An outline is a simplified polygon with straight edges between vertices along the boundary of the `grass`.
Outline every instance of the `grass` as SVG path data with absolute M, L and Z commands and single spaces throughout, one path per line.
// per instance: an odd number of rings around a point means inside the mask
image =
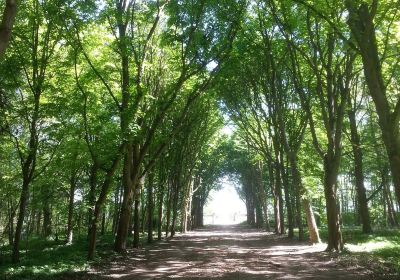
M 396 229 L 397 230 L 376 230 L 371 234 L 363 234 L 360 229 L 356 230 L 353 229 L 344 231 L 344 236 L 346 253 L 365 261 L 367 265 L 372 266 L 377 269 L 380 270 L 390 271 L 392 273 L 396 273 L 400 276 L 400 230 Z
M 28 242 L 25 241 L 21 243 L 21 260 L 18 265 L 12 264 L 10 259 L 11 249 L 9 246 L 3 246 L 0 250 L 4 260 L 0 266 L 0 280 L 7 279 L 15 280 L 20 279 L 40 280 L 53 279 L 57 276 L 64 274 L 75 272 L 82 272 L 87 270 L 91 263 L 97 263 L 103 256 L 113 254 L 112 248 L 113 236 L 109 235 L 99 237 L 97 248 L 97 254 L 96 259 L 92 262 L 86 261 L 87 251 L 87 242 L 85 237 L 81 237 L 74 241 L 73 245 L 67 245 L 62 241 L 52 241 L 46 240 L 36 237 L 31 238 Z
M 348 227 L 344 226 L 342 229 L 343 239 L 345 243 L 345 251 L 340 255 L 340 259 L 350 265 L 359 263 L 375 271 L 380 274 L 391 274 L 400 275 L 400 229 L 375 229 L 372 234 L 366 234 L 362 233 L 361 227 Z M 328 233 L 326 228 L 323 227 L 319 229 L 320 236 L 322 241 L 326 243 L 327 239 Z M 306 236 L 308 237 L 308 232 L 306 232 Z

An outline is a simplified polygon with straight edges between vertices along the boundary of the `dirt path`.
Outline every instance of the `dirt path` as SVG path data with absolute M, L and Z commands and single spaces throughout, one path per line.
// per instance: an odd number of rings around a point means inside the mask
M 213 226 L 185 234 L 180 235 L 169 241 L 165 241 L 131 252 L 126 256 L 115 259 L 106 266 L 93 271 L 88 275 L 88 279 L 214 279 L 354 279 L 375 279 L 361 267 L 346 267 L 327 254 L 322 252 L 325 246 L 309 246 L 305 243 L 301 243 L 279 236 L 240 226 Z

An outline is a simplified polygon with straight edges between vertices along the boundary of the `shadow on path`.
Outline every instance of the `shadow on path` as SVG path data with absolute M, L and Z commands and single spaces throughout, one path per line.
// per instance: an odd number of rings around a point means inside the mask
M 179 235 L 172 240 L 159 242 L 141 249 L 131 251 L 125 256 L 114 259 L 106 266 L 89 272 L 88 279 L 214 279 L 336 279 L 371 279 L 368 275 L 368 270 L 361 267 L 344 267 L 328 254 L 324 252 L 325 245 L 312 246 L 285 238 L 274 234 L 263 232 L 243 226 L 237 225 L 233 226 L 208 226 L 202 229 Z

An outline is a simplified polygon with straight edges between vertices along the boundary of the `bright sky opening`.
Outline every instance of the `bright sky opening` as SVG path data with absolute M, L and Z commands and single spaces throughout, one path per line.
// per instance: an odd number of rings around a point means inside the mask
M 234 183 L 229 181 L 228 179 L 224 178 L 222 182 L 222 188 L 219 190 L 215 190 L 211 191 L 210 196 L 205 206 L 204 215 L 204 224 L 221 224 L 219 225 L 237 224 L 246 221 L 246 208 L 245 204 L 239 197 L 234 187 Z

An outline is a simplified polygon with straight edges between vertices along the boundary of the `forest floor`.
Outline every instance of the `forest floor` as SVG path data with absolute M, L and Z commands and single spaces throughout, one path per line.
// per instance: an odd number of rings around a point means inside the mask
M 386 274 L 377 271 L 374 264 L 367 260 L 361 261 L 360 256 L 352 257 L 324 252 L 326 244 L 311 246 L 306 243 L 288 239 L 284 237 L 239 225 L 235 226 L 209 226 L 202 229 L 178 235 L 173 239 L 166 241 L 162 241 L 134 250 L 130 250 L 125 256 L 112 256 L 83 274 L 66 274 L 64 279 L 194 279 L 319 279 L 400 279 L 398 275 L 392 273 Z

